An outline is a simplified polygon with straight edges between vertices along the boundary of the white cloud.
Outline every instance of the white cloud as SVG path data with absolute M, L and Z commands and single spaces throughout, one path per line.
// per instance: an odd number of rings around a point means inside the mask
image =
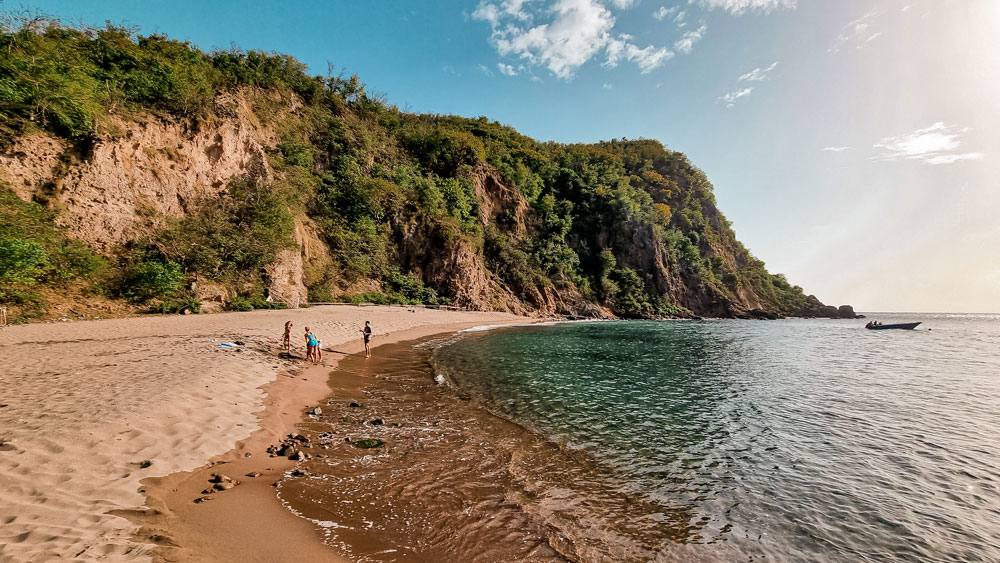
M 612 90 L 613 89 L 613 85 L 609 83 L 605 83 L 602 85 L 602 89 L 608 90 Z
M 862 48 L 867 43 L 881 35 L 881 32 L 876 32 L 871 28 L 874 22 L 881 13 L 873 9 L 861 17 L 846 24 L 837 38 L 833 46 L 828 49 L 828 52 L 839 52 L 844 45 L 852 42 L 856 43 L 858 48 Z
M 489 77 L 493 77 L 493 72 L 483 64 L 478 64 L 477 66 L 482 73 Z
M 721 101 L 726 102 L 728 108 L 733 107 L 738 99 L 751 95 L 754 87 L 748 87 L 743 89 L 728 93 L 718 98 Z
M 596 0 L 555 0 L 550 7 L 538 7 L 530 0 L 511 0 L 498 4 L 482 0 L 471 17 L 489 22 L 492 28 L 491 39 L 500 55 L 517 57 L 532 65 L 544 66 L 559 78 L 570 79 L 578 68 L 603 52 L 606 58 L 604 66 L 613 68 L 623 59 L 635 63 L 642 73 L 648 73 L 673 56 L 669 49 L 650 46 L 641 48 L 634 44 L 630 35 L 614 33 L 615 18 L 607 7 Z M 522 24 L 542 19 L 550 20 L 538 25 Z M 530 12 L 525 12 L 529 7 L 534 9 Z
M 505 13 L 519 20 L 525 21 L 530 19 L 530 15 L 526 12 L 523 9 L 524 4 L 531 0 L 505 0 L 501 5 Z
M 852 149 L 850 148 L 852 147 L 844 146 L 829 146 L 831 147 L 826 147 L 822 149 L 824 151 L 837 152 L 841 152 Z
M 707 30 L 707 26 L 703 24 L 697 30 L 686 32 L 679 40 L 674 43 L 674 49 L 683 53 L 688 54 L 692 51 L 694 43 L 700 40 L 704 35 Z
M 882 149 L 886 152 L 871 158 L 877 161 L 910 160 L 916 160 L 930 165 L 949 164 L 964 160 L 979 160 L 985 156 L 981 153 L 976 152 L 962 153 L 958 152 L 962 142 L 958 139 L 969 129 L 948 125 L 942 122 L 937 122 L 926 128 L 917 130 L 908 134 L 884 138 L 875 144 L 873 148 Z
M 665 19 L 669 15 L 675 13 L 679 8 L 676 6 L 669 8 L 669 9 L 661 5 L 660 8 L 654 12 L 653 12 L 652 16 L 654 19 L 661 20 Z
M 505 0 L 497 4 L 493 4 L 486 2 L 480 2 L 476 9 L 472 14 L 472 18 L 489 22 L 493 28 L 497 27 L 502 17 L 509 16 L 517 20 L 524 21 L 530 20 L 530 14 L 523 9 L 526 2 L 530 2 L 532 0 Z
M 512 65 L 502 63 L 498 63 L 498 68 L 501 73 L 508 76 L 517 76 L 518 73 Z
M 472 14 L 472 18 L 478 20 L 487 21 L 494 29 L 498 26 L 500 17 L 500 11 L 495 5 L 484 2 L 481 2 Z
M 748 11 L 757 11 L 767 13 L 775 9 L 782 8 L 796 8 L 796 0 L 700 0 L 701 4 L 710 9 L 721 8 L 738 15 Z M 693 3 L 696 0 L 689 0 Z
M 674 17 L 673 22 L 679 26 L 677 27 L 682 27 L 686 25 L 686 22 L 683 21 L 686 15 L 686 11 L 681 11 Z
M 634 5 L 636 0 L 611 0 L 612 4 L 619 9 L 626 9 L 630 8 Z
M 642 49 L 622 39 L 610 39 L 606 47 L 606 61 L 601 65 L 607 68 L 614 68 L 622 58 L 636 64 L 642 74 L 647 74 L 674 56 L 674 53 L 664 48 L 657 48 L 650 46 Z
M 766 79 L 768 73 L 775 69 L 778 66 L 779 62 L 775 62 L 765 69 L 757 68 L 749 72 L 742 75 L 737 79 L 740 81 L 761 81 Z

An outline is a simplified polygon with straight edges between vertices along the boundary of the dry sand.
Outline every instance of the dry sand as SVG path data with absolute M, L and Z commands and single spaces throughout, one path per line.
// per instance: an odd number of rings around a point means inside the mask
M 170 560 L 313 560 L 318 543 L 309 523 L 288 516 L 275 499 L 271 485 L 292 462 L 260 455 L 265 447 L 290 430 L 303 414 L 305 400 L 314 403 L 327 394 L 326 368 L 303 369 L 304 362 L 279 359 L 269 337 L 280 338 L 284 320 L 293 320 L 293 343 L 301 349 L 303 327 L 309 325 L 323 340 L 323 348 L 356 354 L 363 320 L 371 320 L 377 343 L 435 333 L 465 325 L 518 322 L 526 319 L 499 313 L 454 312 L 394 307 L 325 306 L 299 310 L 190 316 L 152 317 L 21 326 L 0 331 L 0 506 L 0 561 L 109 560 L 150 560 L 157 544 Z M 190 503 L 207 484 L 208 473 L 223 470 L 244 482 L 238 488 L 215 495 L 213 501 L 196 505 Z M 246 341 L 243 351 L 216 348 L 219 342 Z M 241 476 L 254 469 L 265 474 L 255 479 Z M 328 364 L 343 356 L 327 351 Z M 211 469 L 203 467 L 211 460 L 223 464 Z M 152 506 L 147 508 L 146 485 Z

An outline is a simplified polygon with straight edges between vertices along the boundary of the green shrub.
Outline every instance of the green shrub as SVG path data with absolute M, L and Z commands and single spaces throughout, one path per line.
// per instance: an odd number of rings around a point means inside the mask
M 236 296 L 226 304 L 225 309 L 229 311 L 247 312 L 255 310 L 270 310 L 287 309 L 287 304 L 280 302 L 267 302 L 264 298 L 254 297 Z
M 289 308 L 284 302 L 274 301 L 269 302 L 262 298 L 255 298 L 250 300 L 251 304 L 255 310 L 281 310 Z
M 141 254 L 130 264 L 124 270 L 119 293 L 130 300 L 137 302 L 144 302 L 153 298 L 169 297 L 182 288 L 185 277 L 180 265 L 171 261 L 164 261 Z
M 0 283 L 6 284 L 13 283 L 31 285 L 36 283 L 48 261 L 48 256 L 40 244 L 32 239 L 25 239 L 12 238 L 0 241 Z
M 402 301 L 392 301 L 407 304 L 422 304 L 435 305 L 447 302 L 447 299 L 440 298 L 435 290 L 426 286 L 418 277 L 412 274 L 403 274 L 397 270 L 394 270 L 386 281 L 387 287 L 391 290 L 390 295 L 397 294 L 402 296 Z
M 336 298 L 331 290 L 328 286 L 315 286 L 308 288 L 308 301 L 313 302 L 334 302 Z
M 306 168 L 311 168 L 313 164 L 312 146 L 308 144 L 291 140 L 286 140 L 277 146 L 282 155 L 285 164 L 291 166 L 298 166 Z
M 147 313 L 162 314 L 180 314 L 187 310 L 195 314 L 200 312 L 201 302 L 191 296 L 186 298 L 174 300 L 170 299 L 157 302 L 151 305 L 147 309 Z
M 293 244 L 291 236 L 295 225 L 283 194 L 277 192 L 272 185 L 241 181 L 230 183 L 229 193 L 200 207 L 196 214 L 184 218 L 157 234 L 155 244 L 159 252 L 171 260 L 183 265 L 185 269 L 218 281 L 226 281 L 241 277 L 259 277 L 261 269 L 273 260 L 279 249 Z
M 237 296 L 229 300 L 225 307 L 226 310 L 244 312 L 253 311 L 254 307 L 252 301 L 246 298 Z
M 401 304 L 411 304 L 407 298 L 402 294 L 397 292 L 390 292 L 386 293 L 371 293 L 347 295 L 341 295 L 338 299 L 338 301 L 355 304 L 370 303 L 378 305 Z

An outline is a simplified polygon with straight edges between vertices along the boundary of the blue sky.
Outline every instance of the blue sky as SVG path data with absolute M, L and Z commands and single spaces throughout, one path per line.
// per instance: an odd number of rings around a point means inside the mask
M 719 204 L 748 248 L 770 267 L 830 304 L 852 303 L 859 310 L 1000 312 L 1000 134 L 1000 0 L 519 0 L 326 2 L 58 1 L 5 1 L 3 10 L 36 9 L 69 22 L 102 25 L 105 20 L 192 41 L 203 49 L 238 47 L 290 53 L 319 74 L 330 64 L 360 78 L 403 110 L 491 117 L 542 141 L 587 142 L 612 138 L 654 138 L 689 155 L 714 184 Z

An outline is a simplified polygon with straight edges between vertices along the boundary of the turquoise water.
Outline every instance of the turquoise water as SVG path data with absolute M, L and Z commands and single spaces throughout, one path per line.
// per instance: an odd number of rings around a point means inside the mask
M 459 395 L 529 429 L 593 465 L 593 469 L 534 490 L 531 502 L 553 514 L 579 512 L 570 520 L 587 523 L 584 535 L 590 538 L 612 529 L 602 541 L 601 554 L 627 553 L 634 560 L 911 561 L 1000 561 L 1000 315 L 879 315 L 884 322 L 922 320 L 917 331 L 866 331 L 862 321 L 823 320 L 616 322 L 572 323 L 472 333 L 436 350 L 434 362 Z M 625 510 L 596 498 L 594 490 L 633 495 L 642 510 Z M 593 502 L 568 501 L 592 495 Z

